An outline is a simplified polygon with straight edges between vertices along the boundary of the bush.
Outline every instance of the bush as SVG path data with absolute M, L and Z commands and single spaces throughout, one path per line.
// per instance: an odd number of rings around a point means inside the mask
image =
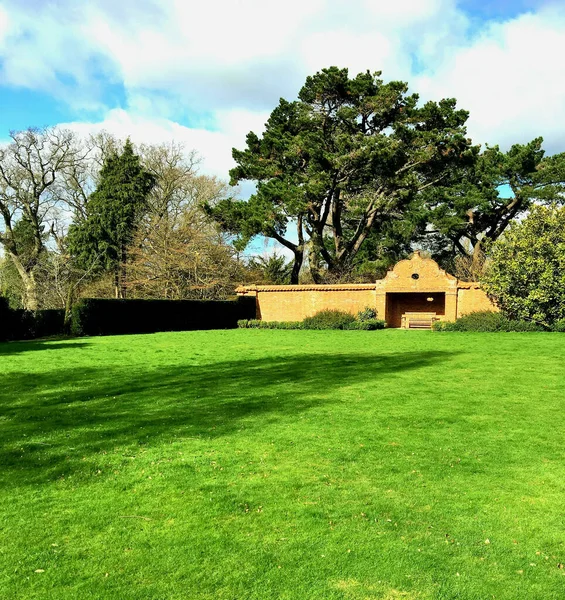
M 553 330 L 557 332 L 564 333 L 565 333 L 565 319 L 561 319 L 557 321 L 556 321 L 553 327 Z
M 73 308 L 71 332 L 76 335 L 103 335 L 149 333 L 161 331 L 174 331 L 216 329 L 228 329 L 238 327 L 238 320 L 255 317 L 255 298 L 239 297 L 235 300 L 123 300 L 101 299 L 84 299 Z
M 305 318 L 302 323 L 304 329 L 318 330 L 331 329 L 336 329 L 341 330 L 346 329 L 348 325 L 355 321 L 355 317 L 349 313 L 337 310 L 323 310 L 310 317 Z
M 239 328 L 257 329 L 271 329 L 290 330 L 303 329 L 302 322 L 276 321 L 264 321 L 253 319 L 250 320 L 240 320 L 236 323 Z
M 377 317 L 377 311 L 374 309 L 370 307 L 366 307 L 366 308 L 359 312 L 358 313 L 356 319 L 358 321 L 368 321 L 375 320 Z
M 384 329 L 386 326 L 386 322 L 382 320 L 376 319 L 372 319 L 356 320 L 349 324 L 345 329 L 352 330 L 365 330 L 370 331 Z
M 492 246 L 486 271 L 481 278 L 483 287 L 505 314 L 515 319 L 552 324 L 565 318 L 565 207 L 549 206 L 542 206 L 534 204 L 527 217 L 519 222 L 514 222 Z
M 362 313 L 364 318 L 356 320 L 351 314 L 340 311 L 322 311 L 311 317 L 306 318 L 301 322 L 275 321 L 265 321 L 254 319 L 244 319 L 237 322 L 238 328 L 255 329 L 280 329 L 284 330 L 311 329 L 319 330 L 328 329 L 353 330 L 365 330 L 369 331 L 383 329 L 386 327 L 385 321 L 372 318 L 368 318 L 369 311 L 376 315 L 376 312 L 371 309 L 365 309 Z
M 471 313 L 460 318 L 454 322 L 446 322 L 438 321 L 433 324 L 432 329 L 436 331 L 484 332 L 522 332 L 543 331 L 543 327 L 530 321 L 516 320 L 509 319 L 500 312 L 492 312 L 487 311 Z

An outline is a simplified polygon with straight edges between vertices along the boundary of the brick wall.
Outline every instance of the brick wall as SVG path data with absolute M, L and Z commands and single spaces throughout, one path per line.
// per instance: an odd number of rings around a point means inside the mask
M 491 311 L 496 312 L 499 310 L 490 300 L 485 292 L 476 284 L 472 284 L 468 287 L 462 287 L 458 289 L 457 318 L 473 312 L 486 311 Z
M 345 311 L 355 314 L 367 307 L 374 307 L 376 302 L 375 285 L 351 285 L 349 286 L 296 286 L 258 287 L 256 291 L 257 305 L 257 317 L 266 321 L 299 321 L 320 311 L 334 309 Z
M 452 321 L 461 316 L 476 311 L 498 311 L 477 283 L 461 282 L 440 268 L 436 262 L 416 251 L 410 259 L 400 261 L 383 279 L 371 284 L 311 285 L 279 286 L 243 286 L 236 291 L 239 295 L 256 297 L 257 318 L 267 321 L 300 321 L 322 310 L 335 309 L 355 314 L 367 307 L 376 309 L 378 318 L 389 320 L 391 326 L 399 326 L 402 312 L 410 311 L 435 312 L 445 320 Z M 428 301 L 428 297 L 435 299 Z

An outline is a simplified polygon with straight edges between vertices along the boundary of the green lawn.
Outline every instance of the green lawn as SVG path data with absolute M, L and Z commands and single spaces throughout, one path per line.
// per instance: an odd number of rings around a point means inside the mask
M 0 598 L 75 599 L 377 599 L 564 599 L 565 585 L 565 334 L 468 334 L 401 331 L 343 332 L 236 330 L 1 344 L 0 356 Z

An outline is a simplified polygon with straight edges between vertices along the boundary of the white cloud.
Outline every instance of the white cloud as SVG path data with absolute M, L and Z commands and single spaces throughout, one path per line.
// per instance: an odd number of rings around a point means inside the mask
M 129 137 L 136 143 L 159 143 L 175 141 L 183 144 L 187 150 L 196 149 L 202 157 L 201 172 L 227 179 L 228 172 L 235 164 L 231 156 L 232 147 L 243 147 L 245 143 L 245 136 L 251 129 L 259 133 L 263 130 L 263 123 L 269 115 L 260 115 L 240 110 L 219 112 L 217 116 L 218 130 L 212 131 L 207 129 L 186 127 L 168 119 L 152 118 L 136 115 L 122 109 L 111 109 L 104 119 L 96 123 L 84 122 L 72 122 L 61 125 L 70 129 L 85 137 L 92 133 L 106 131 L 122 139 Z
M 426 97 L 437 98 L 443 96 L 457 97 L 460 106 L 470 110 L 469 132 L 478 141 L 507 146 L 514 142 L 525 142 L 539 135 L 543 135 L 551 151 L 565 151 L 565 64 L 561 58 L 565 53 L 565 12 L 548 7 L 535 14 L 526 14 L 509 21 L 490 25 L 475 39 L 449 53 L 441 64 L 414 82 Z
M 101 123 L 83 126 L 105 128 L 141 141 L 160 141 L 174 137 L 201 151 L 208 171 L 225 177 L 232 163 L 231 146 L 242 148 L 247 130 L 259 131 L 279 97 L 294 98 L 307 75 L 328 65 L 348 66 L 352 72 L 383 70 L 383 79 L 404 79 L 425 98 L 457 97 L 459 105 L 471 111 L 469 130 L 477 142 L 508 144 L 513 141 L 525 141 L 542 133 L 551 151 L 565 149 L 565 39 L 565 14 L 557 3 L 514 18 L 487 23 L 478 31 L 455 0 L 287 0 L 211 0 L 199 3 L 175 0 L 93 0 L 85 4 L 67 0 L 4 0 L 0 13 L 0 83 L 47 91 L 76 108 L 103 108 L 102 82 L 118 83 L 124 87 L 126 102 L 123 107 L 107 106 Z

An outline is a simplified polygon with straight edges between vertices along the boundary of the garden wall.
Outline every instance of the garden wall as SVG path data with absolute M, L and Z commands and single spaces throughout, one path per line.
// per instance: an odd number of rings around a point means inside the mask
M 351 284 L 345 285 L 292 286 L 261 286 L 255 290 L 251 290 L 243 296 L 253 298 L 256 302 L 256 318 L 268 321 L 301 321 L 306 317 L 312 316 L 321 310 L 341 310 L 355 314 L 367 307 L 375 305 L 376 293 L 375 286 L 371 284 Z
M 336 309 L 355 314 L 367 307 L 376 309 L 378 319 L 387 319 L 393 327 L 401 324 L 401 312 L 435 312 L 440 320 L 454 321 L 461 316 L 478 311 L 498 311 L 477 282 L 462 282 L 439 267 L 436 262 L 415 252 L 411 259 L 400 261 L 383 279 L 370 284 L 267 286 L 242 286 L 235 291 L 242 297 L 254 298 L 256 305 L 256 318 L 266 321 L 300 321 L 322 310 Z
M 497 311 L 498 310 L 478 284 L 468 283 L 460 283 L 457 295 L 457 318 L 474 312 L 493 311 Z M 469 286 L 467 287 L 460 287 L 462 286 Z

